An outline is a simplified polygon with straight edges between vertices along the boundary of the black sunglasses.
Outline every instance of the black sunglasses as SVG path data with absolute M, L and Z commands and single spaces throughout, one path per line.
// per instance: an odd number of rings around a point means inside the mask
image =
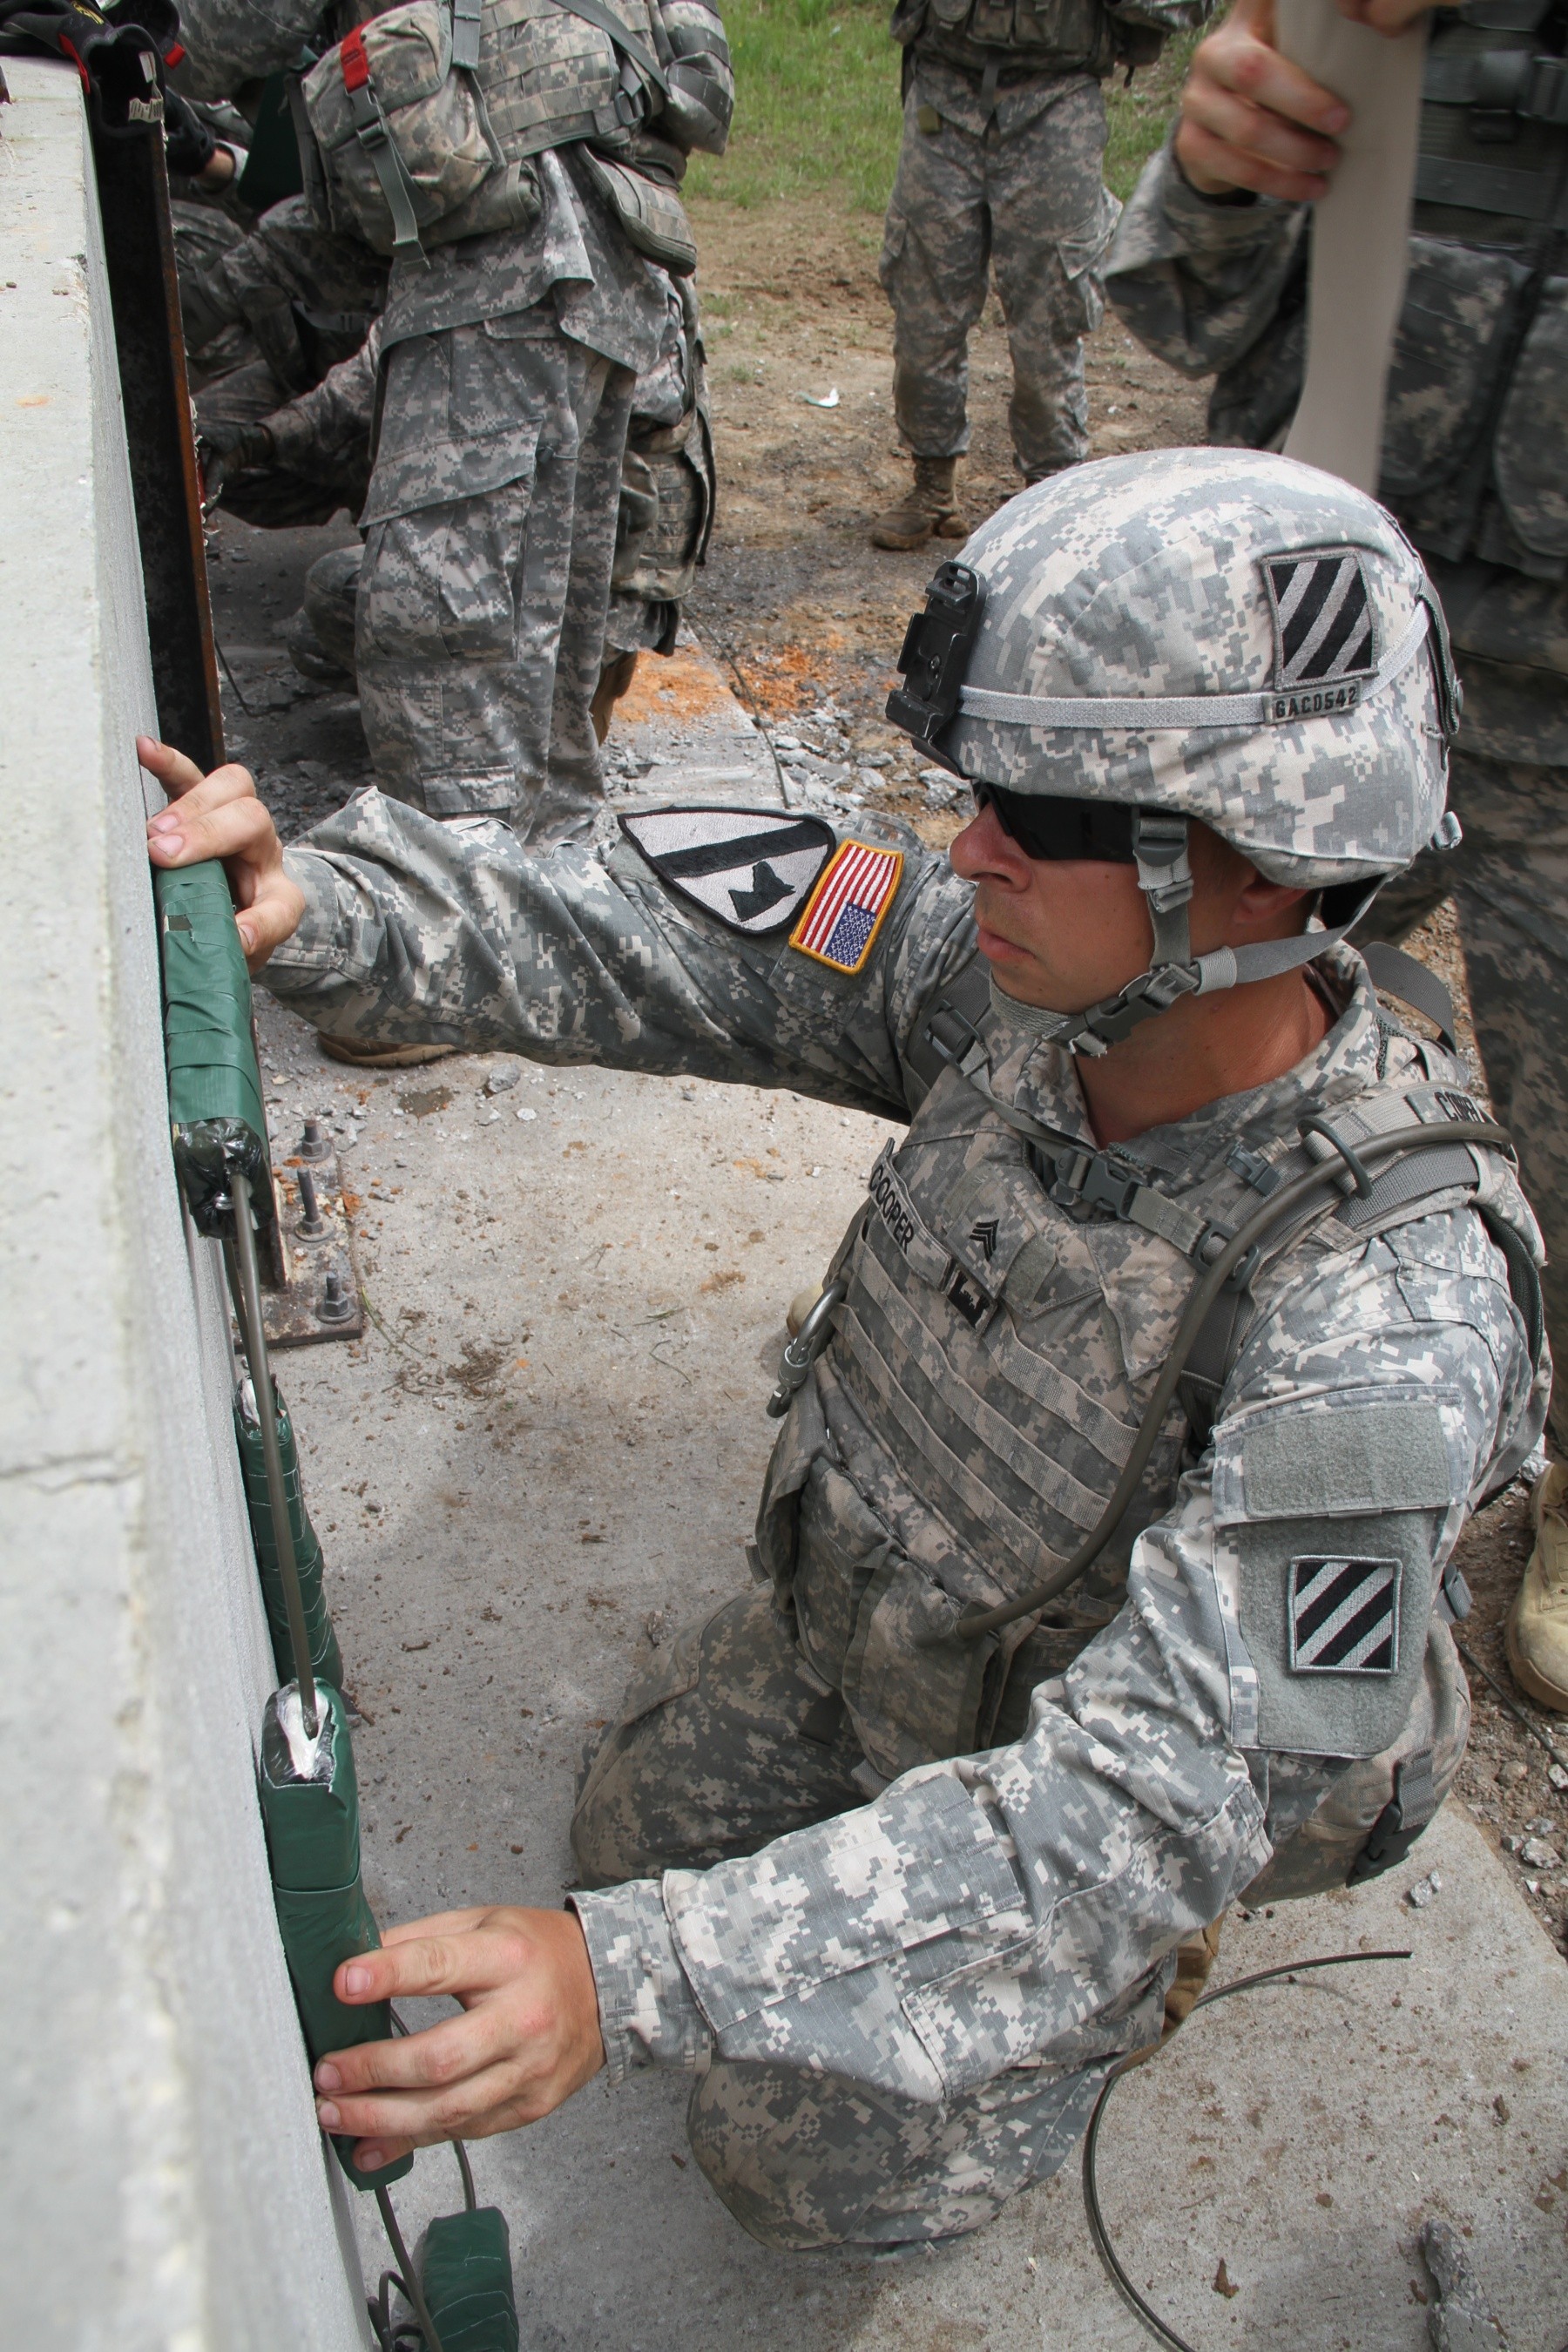
M 1134 864 L 1133 824 L 1137 812 L 1132 806 L 1079 799 L 1024 795 L 985 782 L 974 782 L 972 788 L 978 811 L 992 806 L 1004 831 L 1030 859 L 1056 862 L 1079 860 Z

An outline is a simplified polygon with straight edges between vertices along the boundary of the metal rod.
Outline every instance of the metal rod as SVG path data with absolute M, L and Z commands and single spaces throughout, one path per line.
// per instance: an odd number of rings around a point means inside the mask
M 1568 1759 L 1532 1722 L 1488 1667 L 1456 1638 L 1456 1648 L 1467 1666 L 1479 1675 L 1489 1686 L 1499 1703 L 1511 1715 L 1532 1739 L 1544 1748 L 1554 1763 L 1562 1769 L 1568 1769 Z
M 237 1168 L 234 1170 L 236 1284 L 246 1349 L 255 1390 L 269 1505 L 302 1717 L 307 1736 L 315 1738 L 321 1720 L 296 1559 L 277 1425 L 277 1410 L 264 1328 L 259 1276 L 248 1179 Z

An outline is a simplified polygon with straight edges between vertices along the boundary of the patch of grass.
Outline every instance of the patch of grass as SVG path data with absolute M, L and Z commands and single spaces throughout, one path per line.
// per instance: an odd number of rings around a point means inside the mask
M 738 81 L 736 113 L 729 151 L 723 158 L 694 157 L 686 186 L 693 193 L 751 207 L 809 192 L 832 194 L 848 209 L 880 214 L 890 192 L 900 134 L 900 51 L 889 37 L 887 0 L 723 0 L 723 15 Z M 1156 67 L 1141 71 L 1129 90 L 1118 79 L 1106 85 L 1110 124 L 1106 169 L 1108 184 L 1125 199 L 1147 157 L 1162 141 L 1196 36 L 1172 40 Z

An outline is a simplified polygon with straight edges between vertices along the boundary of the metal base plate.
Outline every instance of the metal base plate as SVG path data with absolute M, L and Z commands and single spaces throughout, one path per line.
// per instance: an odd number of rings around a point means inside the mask
M 329 1151 L 324 1158 L 306 1162 L 297 1152 L 274 1168 L 281 1243 L 289 1277 L 286 1286 L 263 1289 L 263 1317 L 268 1342 L 274 1349 L 354 1339 L 363 1334 L 365 1317 L 353 1248 L 352 1228 L 343 1205 L 342 1175 L 336 1155 Z M 300 1231 L 304 1219 L 300 1178 L 304 1171 L 312 1179 L 321 1232 L 313 1235 Z

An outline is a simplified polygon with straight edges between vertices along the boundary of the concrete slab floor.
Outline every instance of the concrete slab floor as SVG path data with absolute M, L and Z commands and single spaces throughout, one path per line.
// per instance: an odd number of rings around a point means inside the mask
M 888 1129 L 879 1121 L 783 1094 L 468 1057 L 374 1078 L 325 1063 L 309 1030 L 260 997 L 264 1060 L 280 1153 L 308 1111 L 330 1114 L 353 1192 L 370 1325 L 363 1343 L 303 1349 L 281 1358 L 362 1727 L 367 1887 L 384 1920 L 489 1899 L 556 1905 L 573 1872 L 565 1832 L 578 1757 L 649 1644 L 744 1584 L 744 1544 L 773 1426 L 763 1414 L 790 1294 L 824 1266 Z M 1119 2087 L 1102 2143 L 1104 2209 L 1137 2283 L 1193 2345 L 1352 2352 L 1427 2341 L 1416 2228 L 1433 2211 L 1457 2223 L 1515 2352 L 1556 2352 L 1568 2336 L 1568 2136 L 1561 2088 L 1568 2049 L 1568 1974 L 1468 1819 L 1450 1809 L 1403 1868 L 1365 1891 L 1227 1925 L 1220 1978 L 1317 1953 L 1409 1945 L 1415 1957 L 1245 1995 L 1192 2023 L 1168 2053 Z M 684 2147 L 682 2083 L 649 2074 L 614 2095 L 597 2084 L 542 2126 L 472 2150 L 480 2192 L 510 2216 L 525 2343 L 539 2352 L 717 2352 L 736 2343 L 832 2352 L 1124 2352 L 1146 2339 L 1100 2275 L 1083 2221 L 1076 2168 L 946 2254 L 886 2264 L 772 2256 L 748 2241 L 710 2195 Z M 458 2200 L 455 2167 L 432 2151 L 396 2197 L 409 2232 Z M 359 2210 L 368 2276 L 386 2259 L 367 2200 Z M 1420 1911 L 1404 1897 L 1435 1866 L 1442 1887 Z M 639 785 L 679 788 L 676 759 Z

